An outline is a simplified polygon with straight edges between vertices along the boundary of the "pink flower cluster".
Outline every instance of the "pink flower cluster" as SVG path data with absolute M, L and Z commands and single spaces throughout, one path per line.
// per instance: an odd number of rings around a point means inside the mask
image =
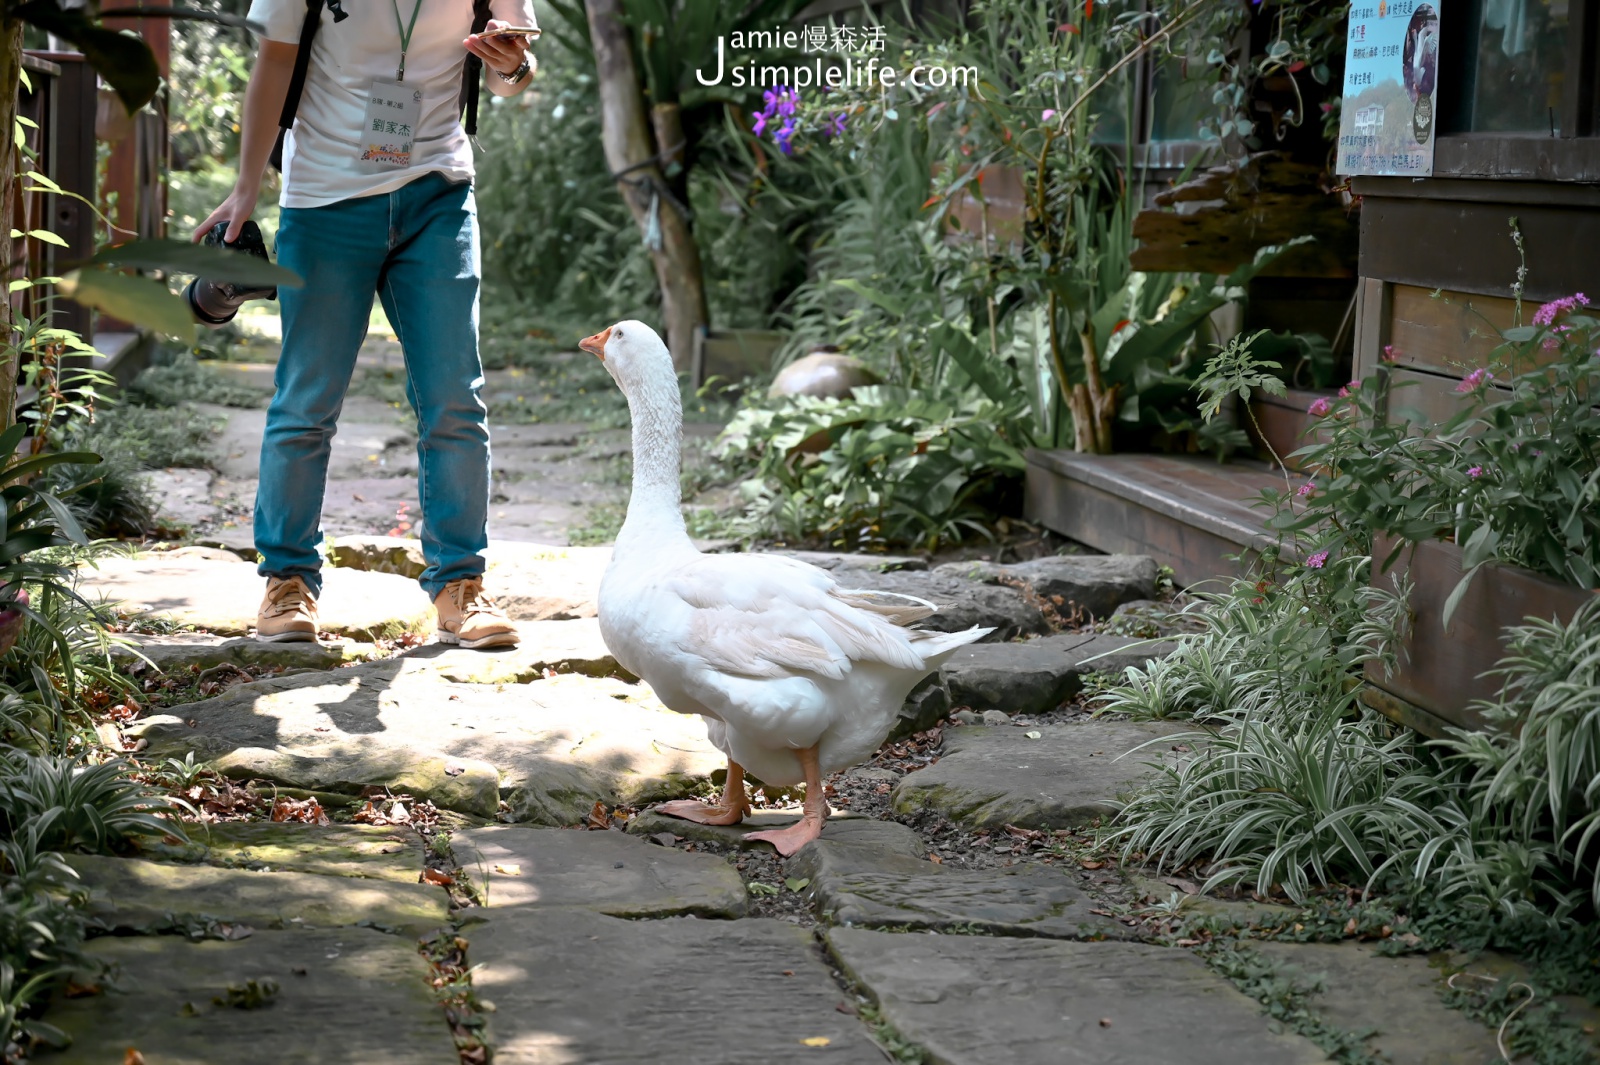
M 1316 486 L 1314 481 L 1307 481 L 1297 489 L 1296 494 L 1299 498 L 1305 498 L 1311 495 L 1315 492 Z
M 1394 345 L 1390 344 L 1385 346 L 1379 360 L 1389 365 L 1397 362 L 1401 352 Z
M 1540 306 L 1534 315 L 1532 321 L 1535 326 L 1549 326 L 1561 315 L 1585 307 L 1588 303 L 1586 295 L 1580 291 L 1571 296 L 1560 298 Z
M 1307 558 L 1305 564 L 1308 568 L 1317 569 L 1323 568 L 1329 556 L 1330 552 L 1326 549 L 1314 553 Z
M 1349 398 L 1350 395 L 1360 389 L 1360 382 L 1356 380 L 1352 380 L 1339 390 L 1338 395 L 1341 398 Z
M 1331 411 L 1331 405 L 1325 397 L 1318 397 L 1307 407 L 1307 413 L 1315 417 L 1326 417 Z
M 1493 373 L 1485 368 L 1480 368 L 1471 372 L 1456 386 L 1455 391 L 1459 393 L 1466 393 L 1474 391 L 1494 378 Z
M 1470 478 L 1476 479 L 1482 476 L 1484 471 L 1481 466 L 1472 466 L 1465 471 Z

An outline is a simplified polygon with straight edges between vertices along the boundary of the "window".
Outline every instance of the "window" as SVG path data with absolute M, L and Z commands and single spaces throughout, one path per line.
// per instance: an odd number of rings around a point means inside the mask
M 1467 24 L 1466 55 L 1456 127 L 1463 132 L 1522 132 L 1560 135 L 1566 117 L 1565 76 L 1567 44 L 1569 36 L 1569 0 L 1477 0 L 1461 12 Z

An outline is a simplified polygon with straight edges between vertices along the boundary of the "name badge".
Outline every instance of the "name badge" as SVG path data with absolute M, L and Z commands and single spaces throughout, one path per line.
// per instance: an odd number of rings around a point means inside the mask
M 411 164 L 413 143 L 420 118 L 422 97 L 421 90 L 393 80 L 375 79 L 371 84 L 365 118 L 357 140 L 361 147 L 360 160 L 372 168 L 405 168 Z

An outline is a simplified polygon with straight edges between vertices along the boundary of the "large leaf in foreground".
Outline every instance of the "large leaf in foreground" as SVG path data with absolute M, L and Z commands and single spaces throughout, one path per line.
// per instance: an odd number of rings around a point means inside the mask
M 63 294 L 83 305 L 92 307 L 129 322 L 180 339 L 191 339 L 194 332 L 194 323 L 185 300 L 171 293 L 161 282 L 102 269 L 80 269 L 66 275 L 58 287 Z

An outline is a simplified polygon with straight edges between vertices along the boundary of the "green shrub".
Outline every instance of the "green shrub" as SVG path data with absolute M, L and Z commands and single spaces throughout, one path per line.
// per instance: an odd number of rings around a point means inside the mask
M 566 351 L 575 340 L 621 318 L 654 319 L 659 298 L 653 268 L 637 228 L 615 188 L 601 147 L 599 110 L 593 70 L 557 48 L 543 50 L 534 88 L 514 101 L 485 96 L 479 138 L 484 147 L 478 182 L 485 279 L 510 289 L 522 310 L 559 331 Z M 567 338 L 575 321 L 579 331 Z
M 202 365 L 191 351 L 169 351 L 139 374 L 125 391 L 125 402 L 144 407 L 173 408 L 189 403 L 204 403 L 231 407 L 254 408 L 262 406 L 265 398 L 260 391 L 235 384 L 211 367 Z
M 1002 435 L 1007 413 L 985 399 L 935 400 L 887 386 L 859 387 L 849 401 L 797 396 L 741 410 L 727 426 L 715 455 L 721 461 L 753 465 L 754 476 L 740 488 L 748 503 L 746 520 L 757 532 L 801 541 L 816 536 L 850 547 L 902 543 L 933 547 L 972 535 L 988 535 L 986 502 L 1019 478 L 1024 465 L 1019 447 Z M 827 441 L 821 451 L 801 449 L 808 440 Z
M 93 425 L 82 427 L 75 439 L 75 444 L 100 454 L 135 457 L 142 467 L 149 469 L 172 467 L 209 467 L 216 461 L 215 439 L 223 421 L 189 407 L 159 408 L 124 405 L 99 416 Z

